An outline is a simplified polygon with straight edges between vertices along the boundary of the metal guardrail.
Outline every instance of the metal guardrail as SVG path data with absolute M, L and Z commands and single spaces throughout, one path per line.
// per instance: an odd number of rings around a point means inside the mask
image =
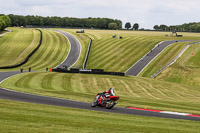
M 159 74 L 165 69 L 171 65 L 175 62 L 176 62 L 177 59 L 188 49 L 190 45 L 197 44 L 199 44 L 200 42 L 194 42 L 196 43 L 192 43 L 186 44 L 186 45 L 176 57 L 166 65 L 159 70 L 150 77 L 150 78 L 154 78 Z

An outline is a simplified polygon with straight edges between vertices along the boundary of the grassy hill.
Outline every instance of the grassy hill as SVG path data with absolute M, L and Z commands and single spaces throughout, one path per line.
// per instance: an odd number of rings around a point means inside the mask
M 172 37 L 170 36 L 166 37 L 165 34 L 171 34 L 168 32 L 154 32 L 132 31 L 128 31 L 106 30 L 108 31 L 102 30 L 85 30 L 85 34 L 77 34 L 75 33 L 75 29 L 71 29 L 69 30 L 65 30 L 72 33 L 80 39 L 78 40 L 83 40 L 86 42 L 82 44 L 84 44 L 86 48 L 88 44 L 88 38 L 92 38 L 93 40 L 91 51 L 88 62 L 87 67 L 88 69 L 93 68 L 100 69 L 104 69 L 107 71 L 115 71 L 124 72 L 136 62 L 149 51 L 157 44 L 162 41 L 167 40 L 174 40 L 178 39 L 191 40 L 195 40 L 199 38 L 200 34 L 188 33 L 181 33 L 179 34 L 183 34 L 183 38 Z M 118 34 L 119 35 L 123 37 L 123 39 L 112 38 L 112 35 L 116 35 L 118 38 Z M 176 52 L 180 49 L 175 48 Z
M 150 77 L 159 70 L 166 65 L 176 57 L 181 51 L 189 42 L 177 42 L 179 43 L 175 43 L 171 45 L 167 48 L 159 55 L 141 72 L 139 76 L 146 77 Z
M 88 102 L 92 102 L 92 101 L 97 93 L 105 91 L 111 87 L 115 87 L 116 94 L 120 96 L 120 100 L 118 106 L 122 106 L 124 107 L 129 106 L 140 107 L 144 108 L 146 106 L 148 108 L 162 110 L 193 113 L 199 114 L 200 110 L 200 103 L 199 105 L 200 97 L 200 91 L 199 87 L 185 85 L 156 80 L 153 80 L 148 78 L 126 77 L 113 76 L 99 75 L 71 74 L 58 73 L 50 72 L 37 72 L 33 73 L 26 73 L 14 76 L 3 82 L 0 86 L 10 89 L 15 89 L 13 90 L 43 95 L 57 97 L 75 100 Z
M 200 86 L 200 75 L 199 77 L 200 69 L 200 51 L 200 44 L 194 44 L 196 45 L 191 45 L 188 49 L 182 56 L 182 57 L 177 60 L 174 64 L 169 67 L 159 75 L 158 76 L 156 79 L 168 81 L 173 82 L 190 85 L 191 86 Z M 193 53 L 194 55 L 191 54 Z
M 34 70 L 45 70 L 46 67 L 51 68 L 55 67 L 61 63 L 66 57 L 68 53 L 70 47 L 68 42 L 66 38 L 62 35 L 56 32 L 48 30 L 42 30 L 43 34 L 43 39 L 41 47 L 37 50 L 35 54 L 31 57 L 27 63 L 21 66 L 22 67 L 26 70 L 30 67 Z M 0 64 L 4 64 L 9 65 L 18 63 L 25 59 L 30 52 L 38 45 L 39 41 L 39 32 L 31 29 L 11 28 L 13 32 L 8 34 L 4 37 L 0 38 L 2 41 L 0 44 L 0 60 Z M 13 69 L 7 69 L 10 70 L 19 70 L 19 68 L 15 68 Z M 37 34 L 33 38 L 33 33 Z M 4 71 L 6 70 L 2 70 L 0 71 Z
M 13 31 L 12 32 L 1 37 L 0 38 L 0 65 L 1 67 L 5 66 L 14 65 L 19 63 L 23 61 L 29 53 L 31 53 L 34 48 L 36 47 L 39 42 L 40 37 L 39 34 L 40 34 L 38 31 L 30 29 L 13 28 L 9 28 Z
M 46 67 L 51 68 L 55 67 L 61 63 L 63 61 L 64 61 L 68 54 L 69 49 L 70 47 L 68 42 L 66 38 L 62 35 L 56 32 L 48 30 L 42 30 L 43 34 L 43 39 L 41 47 L 38 50 L 30 59 L 29 62 L 28 62 L 24 65 L 22 67 L 26 68 L 30 67 L 34 69 L 35 70 L 45 70 Z

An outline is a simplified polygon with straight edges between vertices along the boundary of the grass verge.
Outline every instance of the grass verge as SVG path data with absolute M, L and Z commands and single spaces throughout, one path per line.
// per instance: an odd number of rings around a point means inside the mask
M 199 77 L 200 69 L 199 58 L 200 52 L 199 54 L 200 48 L 200 44 L 193 44 L 195 45 L 191 45 L 187 50 L 175 63 L 166 69 L 159 75 L 158 75 L 157 79 L 162 80 L 173 82 L 190 85 L 190 86 L 194 86 L 199 87 L 200 85 L 200 75 Z
M 139 107 L 143 108 L 146 106 L 151 109 L 156 109 L 166 111 L 174 111 L 178 112 L 199 114 L 200 110 L 200 91 L 198 87 L 196 87 L 174 83 L 173 83 L 145 78 L 129 77 L 110 76 L 102 75 L 95 75 L 75 74 L 71 74 L 48 72 L 43 72 L 41 73 L 37 72 L 32 73 L 26 73 L 14 76 L 4 81 L 0 86 L 1 87 L 15 90 L 17 91 L 49 96 L 70 99 L 80 101 L 88 102 L 92 102 L 96 94 L 104 91 L 111 87 L 115 87 L 116 95 L 120 95 L 120 98 L 118 106 L 126 107 L 128 106 Z
M 0 38 L 0 61 L 1 67 L 5 66 L 9 66 L 17 64 L 22 62 L 26 58 L 28 54 L 30 54 L 37 45 L 38 45 L 39 41 L 39 32 L 31 29 L 12 28 L 12 32 L 8 34 L 7 34 Z
M 172 44 L 168 47 L 159 55 L 141 72 L 139 76 L 144 77 L 150 77 L 159 70 L 167 64 L 177 56 L 181 50 L 185 47 L 188 42 L 183 42 L 185 43 L 180 42 L 178 43 L 176 43 Z
M 42 44 L 40 47 L 29 60 L 27 63 L 21 66 L 22 67 L 27 71 L 30 66 L 32 69 L 33 70 L 44 70 L 48 67 L 49 68 L 53 68 L 60 64 L 63 60 L 64 61 L 68 54 L 69 49 L 70 47 L 68 42 L 66 38 L 60 34 L 56 32 L 48 30 L 42 30 L 43 34 L 43 37 Z M 18 52 L 19 53 L 25 53 L 23 54 L 26 58 L 27 54 L 26 49 L 30 47 L 32 45 L 27 45 L 25 50 L 24 50 L 17 45 L 22 45 L 20 41 L 17 42 L 15 42 L 16 46 L 10 45 L 13 43 L 10 43 L 9 46 L 10 47 L 14 50 L 17 51 L 16 48 L 17 46 Z M 15 57 L 18 59 L 24 59 L 19 57 L 21 57 L 21 56 L 14 55 L 14 52 L 12 55 L 12 52 L 5 52 L 9 55 L 6 57 L 4 57 L 3 53 L 2 56 L 0 59 L 1 60 L 7 60 L 11 62 L 13 61 L 10 59 L 9 58 L 17 56 Z M 33 31 L 30 29 L 18 29 L 20 33 L 21 31 L 23 34 L 26 30 Z M 4 70 L 3 71 L 19 70 L 19 66 L 18 68 L 16 68 Z M 17 33 L 12 33 L 16 36 L 21 36 L 21 34 Z M 9 43 L 8 39 L 5 39 L 5 42 Z M 9 36 L 13 35 L 10 32 Z M 38 43 L 39 42 L 35 43 L 38 44 Z
M 25 133 L 29 132 L 30 133 L 39 133 L 70 132 L 83 132 L 81 133 L 90 132 L 110 132 L 112 129 L 112 132 L 129 132 L 156 133 L 154 132 L 164 133 L 168 132 L 173 133 L 181 132 L 182 133 L 186 133 L 190 132 L 197 133 L 200 131 L 199 122 L 183 120 L 179 120 L 158 118 L 147 117 L 128 115 L 117 114 L 101 112 L 85 110 L 69 108 L 44 105 L 35 104 L 27 103 L 5 100 L 0 100 L 0 127 L 1 133 L 6 133 L 10 132 L 14 133 L 16 132 Z

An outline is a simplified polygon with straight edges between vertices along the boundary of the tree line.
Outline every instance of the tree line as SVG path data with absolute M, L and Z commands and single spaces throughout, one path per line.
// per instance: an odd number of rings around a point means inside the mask
M 81 18 L 63 17 L 56 17 L 58 16 L 48 17 L 37 16 L 29 15 L 25 16 L 19 15 L 15 15 L 11 14 L 7 16 L 11 17 L 10 18 L 12 23 L 11 26 L 28 26 L 26 25 L 33 26 L 41 26 L 46 27 L 50 26 L 61 27 L 65 27 L 88 28 L 107 29 L 121 29 L 122 27 L 122 22 L 121 20 L 106 18 L 90 18 L 92 17 L 86 18 Z
M 185 32 L 200 32 L 200 23 L 195 23 L 195 22 L 193 23 L 187 23 L 180 25 L 171 26 L 163 25 L 156 25 L 152 28 L 154 28 L 154 30 L 161 31 L 170 31 Z
M 11 21 L 9 17 L 5 15 L 1 14 L 0 15 L 0 31 L 3 31 L 5 28 L 10 26 L 11 25 Z
M 134 24 L 133 27 L 131 25 L 130 21 L 129 23 L 128 21 L 125 25 L 125 27 L 128 31 L 131 27 L 133 28 L 131 29 L 136 30 L 140 29 L 139 28 L 139 24 L 137 23 Z

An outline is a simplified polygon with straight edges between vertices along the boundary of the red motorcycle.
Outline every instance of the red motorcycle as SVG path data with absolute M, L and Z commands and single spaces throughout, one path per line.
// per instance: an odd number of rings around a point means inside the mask
M 107 107 L 105 108 L 110 109 L 114 107 L 114 106 L 118 103 L 114 101 L 117 101 L 119 98 L 119 96 L 115 96 L 114 90 L 115 89 L 111 88 L 109 90 L 102 93 L 98 93 L 96 96 L 96 98 L 92 103 L 91 107 L 101 106 L 102 107 Z

